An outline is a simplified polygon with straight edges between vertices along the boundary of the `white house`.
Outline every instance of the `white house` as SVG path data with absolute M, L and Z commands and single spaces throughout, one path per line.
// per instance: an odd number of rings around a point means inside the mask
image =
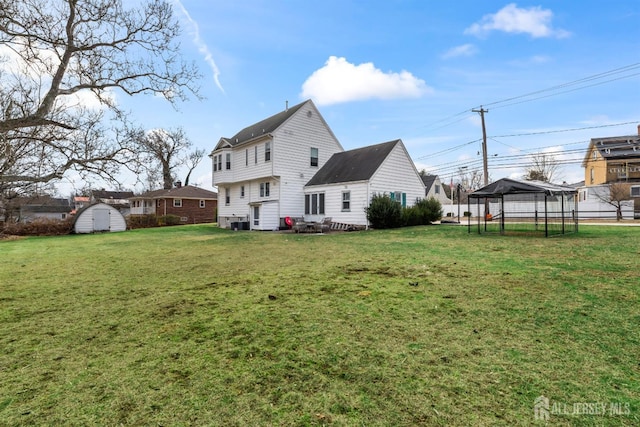
M 234 222 L 249 223 L 251 230 L 273 230 L 283 226 L 285 217 L 302 217 L 304 213 L 304 186 L 332 155 L 343 150 L 341 145 L 311 100 L 308 100 L 243 129 L 231 138 L 221 138 L 210 155 L 213 167 L 213 185 L 218 186 L 218 225 L 227 228 Z
M 405 206 L 411 206 L 419 199 L 425 197 L 425 187 L 420 176 L 408 154 L 400 139 L 334 154 L 305 186 L 305 219 L 318 220 L 326 216 L 331 217 L 333 222 L 367 226 L 366 210 L 374 194 L 387 194 Z
M 367 225 L 365 210 L 374 194 L 389 194 L 406 206 L 412 206 L 416 200 L 425 196 L 425 187 L 401 140 L 396 140 L 353 150 L 345 151 L 310 99 L 246 128 L 230 138 L 221 138 L 210 155 L 213 167 L 213 185 L 218 186 L 218 225 L 225 228 L 236 227 L 257 230 L 274 230 L 285 226 L 285 217 L 303 217 L 308 221 L 319 221 L 330 216 L 334 222 L 356 225 Z

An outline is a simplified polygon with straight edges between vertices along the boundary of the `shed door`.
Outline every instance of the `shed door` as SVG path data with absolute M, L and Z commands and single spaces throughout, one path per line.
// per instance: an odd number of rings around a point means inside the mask
M 94 209 L 94 223 L 93 227 L 94 231 L 110 231 L 110 211 L 107 209 Z

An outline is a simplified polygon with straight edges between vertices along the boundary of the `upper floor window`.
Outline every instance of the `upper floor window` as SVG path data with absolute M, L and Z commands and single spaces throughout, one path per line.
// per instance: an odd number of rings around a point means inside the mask
M 313 146 L 310 150 L 310 166 L 318 166 L 318 148 L 313 148 Z
M 596 160 L 597 158 L 597 154 L 595 150 L 592 152 L 592 156 L 593 160 Z
M 631 189 L 631 197 L 640 197 L 640 186 L 632 186 Z
M 217 170 L 217 155 L 214 155 L 213 158 L 213 171 L 216 172 Z
M 342 194 L 342 211 L 350 211 L 350 191 L 343 191 Z
M 218 170 L 222 171 L 222 156 L 221 154 L 217 156 L 218 158 Z
M 231 153 L 227 153 L 226 156 L 226 169 L 229 170 L 231 169 Z
M 266 142 L 265 145 L 265 162 L 267 162 L 271 160 L 271 144 L 270 142 Z
M 440 185 L 436 184 L 434 187 L 434 190 L 435 194 L 440 194 Z
M 206 201 L 204 200 L 199 200 L 199 207 L 201 208 L 205 208 L 206 204 Z
M 182 207 L 182 200 L 180 199 L 173 199 L 173 206 L 176 207 Z
M 245 149 L 245 166 L 248 166 L 248 149 Z
M 590 170 L 590 183 L 594 183 L 594 170 L 592 167 Z
M 256 145 L 254 148 L 254 163 L 257 164 L 258 162 L 258 148 Z
M 243 198 L 245 197 L 245 187 L 243 184 L 240 188 L 240 197 Z

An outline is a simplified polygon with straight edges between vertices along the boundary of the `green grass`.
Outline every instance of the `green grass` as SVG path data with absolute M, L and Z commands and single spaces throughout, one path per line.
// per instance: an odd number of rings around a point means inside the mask
M 226 231 L 203 225 L 131 231 L 122 233 L 0 241 L 0 425 L 346 425 L 461 425 L 534 425 L 533 399 L 544 394 L 554 403 L 613 403 L 629 409 L 628 414 L 613 416 L 551 414 L 552 425 L 640 425 L 640 227 L 583 226 L 578 234 L 552 238 L 468 234 L 465 227 L 432 226 L 383 231 L 313 235 Z

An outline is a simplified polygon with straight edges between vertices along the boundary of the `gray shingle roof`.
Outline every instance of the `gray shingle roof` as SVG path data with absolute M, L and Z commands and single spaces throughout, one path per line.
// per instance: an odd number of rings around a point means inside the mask
M 345 182 L 363 181 L 370 179 L 393 149 L 401 140 L 395 140 L 387 142 L 334 154 L 306 185 L 309 186 L 331 184 Z
M 131 198 L 132 199 L 152 199 L 173 198 L 196 199 L 217 200 L 218 193 L 201 188 L 189 185 L 178 188 L 157 190 L 147 192 Z
M 426 175 L 421 175 L 422 180 L 425 186 L 426 191 L 428 192 L 435 181 L 437 177 L 437 175 L 425 174 Z
M 279 127 L 302 107 L 306 103 L 310 101 L 305 101 L 258 122 L 243 129 L 230 138 L 222 138 L 232 146 L 236 146 L 261 135 L 270 133 L 274 131 Z
M 608 160 L 633 159 L 640 159 L 640 135 L 628 135 L 630 136 L 625 136 L 598 138 L 591 138 L 590 145 L 599 152 L 602 157 Z M 584 167 L 589 159 L 590 150 L 588 149 L 582 165 Z

